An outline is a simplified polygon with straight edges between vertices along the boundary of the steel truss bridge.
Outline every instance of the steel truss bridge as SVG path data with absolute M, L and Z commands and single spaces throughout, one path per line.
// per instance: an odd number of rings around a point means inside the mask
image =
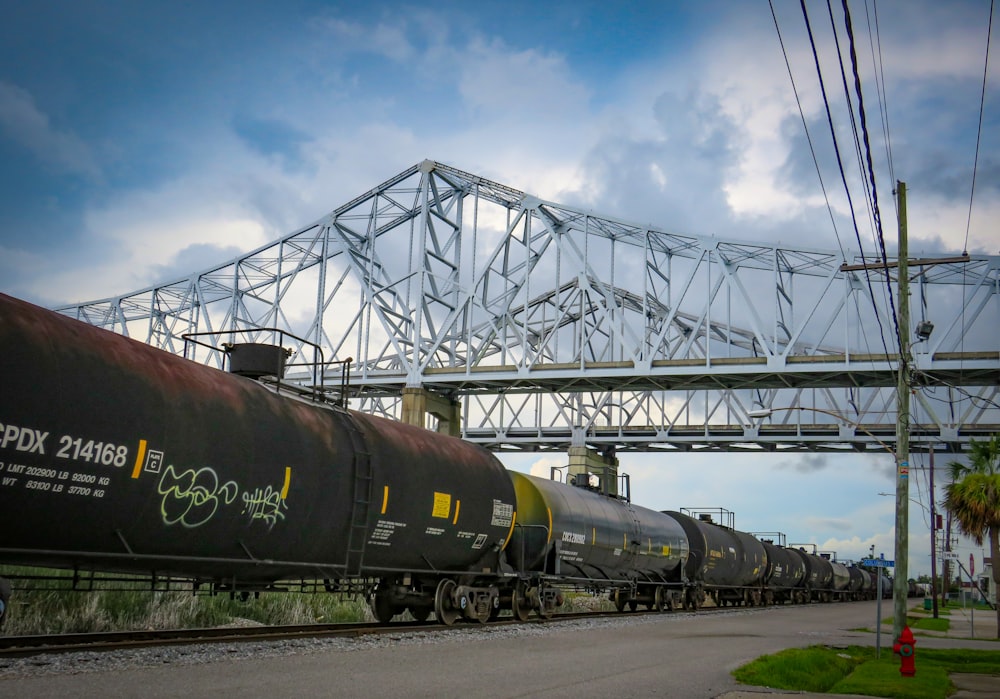
M 219 345 L 241 338 L 294 349 L 287 379 L 331 391 L 340 382 L 342 362 L 350 367 L 346 385 L 352 407 L 399 418 L 404 388 L 460 409 L 460 435 L 493 450 L 547 451 L 585 446 L 601 451 L 788 450 L 882 450 L 894 446 L 898 359 L 887 286 L 895 284 L 895 264 L 867 270 L 861 254 L 678 234 L 550 202 L 440 163 L 425 160 L 274 243 L 185 278 L 111 298 L 58 309 L 88 322 L 222 368 L 227 360 Z M 1000 431 L 1000 256 L 971 255 L 964 260 L 910 265 L 912 323 L 933 322 L 933 334 L 912 347 L 911 450 L 960 451 L 969 440 Z M 182 339 L 193 332 L 204 342 L 195 345 Z

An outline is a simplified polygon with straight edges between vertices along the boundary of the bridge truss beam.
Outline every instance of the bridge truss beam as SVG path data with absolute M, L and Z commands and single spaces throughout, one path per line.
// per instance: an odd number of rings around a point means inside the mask
M 216 341 L 274 341 L 276 329 L 295 337 L 291 347 L 303 359 L 321 349 L 324 361 L 352 360 L 348 391 L 355 408 L 398 417 L 403 388 L 423 388 L 462 403 L 462 436 L 492 449 L 547 450 L 586 445 L 624 450 L 868 449 L 894 440 L 897 357 L 888 293 L 897 269 L 864 270 L 864 255 L 674 233 L 542 200 L 512 188 L 434 161 L 423 161 L 276 242 L 189 277 L 120 296 L 59 309 L 78 318 L 215 366 L 224 367 L 224 353 L 184 342 L 185 333 L 210 333 Z M 968 260 L 916 268 L 910 282 L 919 301 L 913 319 L 937 326 L 928 341 L 916 343 L 911 368 L 914 388 L 911 448 L 960 450 L 967 440 L 1000 430 L 1000 257 L 972 255 Z M 312 384 L 316 374 L 303 362 L 291 365 L 289 379 Z M 774 407 L 802 407 L 763 419 L 750 417 L 751 411 Z

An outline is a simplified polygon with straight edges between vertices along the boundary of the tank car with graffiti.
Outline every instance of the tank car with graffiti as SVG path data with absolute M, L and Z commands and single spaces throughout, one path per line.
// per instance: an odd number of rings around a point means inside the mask
M 8 514 L 0 558 L 4 562 L 193 577 L 223 589 L 255 590 L 285 578 L 339 579 L 375 575 L 407 589 L 376 608 L 388 615 L 398 598 L 413 604 L 417 617 L 434 607 L 489 610 L 498 602 L 499 558 L 514 526 L 515 493 L 505 469 L 491 454 L 471 444 L 391 421 L 278 393 L 259 382 L 203 366 L 143 344 L 5 296 L 0 296 L 0 343 L 8 367 L 0 400 L 0 510 Z
M 244 376 L 211 368 L 7 296 L 0 295 L 0 345 L 7 368 L 0 398 L 0 510 L 8 514 L 0 563 L 141 574 L 153 579 L 177 575 L 219 591 L 244 592 L 273 589 L 284 580 L 321 580 L 329 589 L 365 589 L 377 620 L 386 622 L 407 611 L 417 619 L 486 621 L 505 610 L 522 619 L 532 612 L 548 617 L 563 603 L 565 587 L 610 593 L 618 609 L 699 607 L 709 595 L 720 605 L 837 599 L 831 563 L 806 552 L 772 548 L 745 533 L 683 514 L 643 509 L 584 476 L 571 485 L 506 470 L 490 452 L 460 440 L 343 408 L 319 395 L 282 390 L 280 381 L 267 381 L 270 361 L 282 359 L 283 348 L 269 345 L 230 346 L 230 365 Z

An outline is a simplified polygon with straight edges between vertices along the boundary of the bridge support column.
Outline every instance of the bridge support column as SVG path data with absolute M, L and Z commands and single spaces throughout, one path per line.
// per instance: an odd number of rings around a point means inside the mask
M 407 387 L 402 389 L 402 422 L 421 427 L 425 427 L 426 416 L 428 412 L 438 420 L 437 432 L 457 437 L 461 435 L 461 407 L 459 402 L 453 400 L 418 387 Z
M 615 455 L 613 448 L 603 454 L 593 449 L 583 446 L 571 446 L 568 451 L 569 460 L 568 471 L 568 478 L 571 482 L 576 475 L 591 473 L 598 476 L 601 482 L 600 487 L 601 491 L 609 495 L 618 496 L 618 471 L 619 461 Z

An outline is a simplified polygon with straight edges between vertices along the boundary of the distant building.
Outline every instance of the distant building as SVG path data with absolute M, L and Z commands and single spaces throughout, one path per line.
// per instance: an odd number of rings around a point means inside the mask
M 984 590 L 990 603 L 995 606 L 997 602 L 997 584 L 993 581 L 992 566 L 992 558 L 984 558 L 984 569 L 979 578 L 980 588 Z

